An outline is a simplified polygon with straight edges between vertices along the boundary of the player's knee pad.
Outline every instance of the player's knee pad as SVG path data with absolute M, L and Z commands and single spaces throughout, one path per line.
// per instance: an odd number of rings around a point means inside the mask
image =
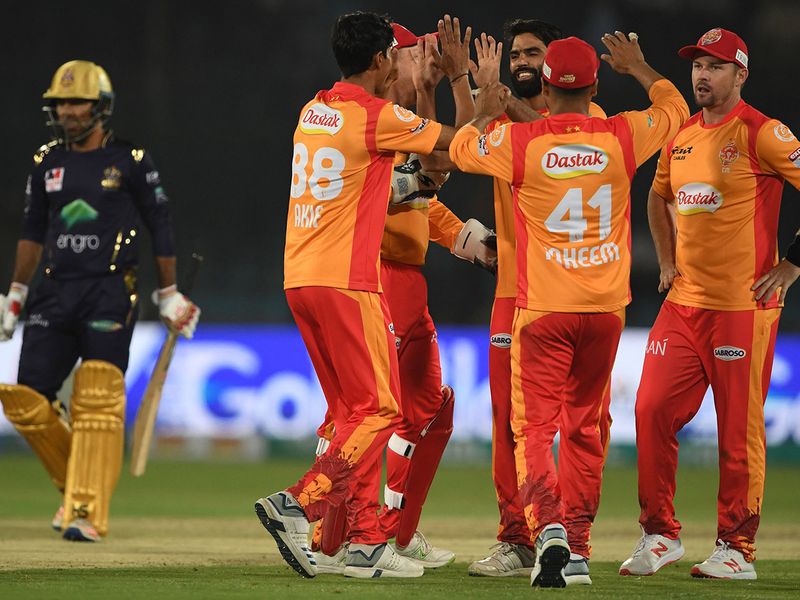
M 109 504 L 120 473 L 123 453 L 125 397 L 124 376 L 119 368 L 105 361 L 89 360 L 83 362 L 75 375 L 71 408 L 73 423 L 73 443 L 68 468 L 65 496 L 65 523 L 77 518 L 87 518 L 101 535 L 107 533 Z
M 43 396 L 28 386 L 0 384 L 0 399 L 6 417 L 26 440 L 45 466 L 53 482 L 60 491 L 64 491 L 67 469 L 67 463 L 70 452 L 72 435 L 69 425 L 61 411 Z

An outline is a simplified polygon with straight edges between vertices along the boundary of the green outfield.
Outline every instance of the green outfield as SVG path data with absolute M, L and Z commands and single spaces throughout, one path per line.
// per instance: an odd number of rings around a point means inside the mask
M 687 468 L 681 471 L 677 503 L 684 526 L 685 559 L 650 578 L 621 578 L 615 570 L 638 540 L 635 470 L 628 468 L 607 469 L 601 508 L 593 533 L 592 588 L 557 590 L 532 590 L 525 579 L 488 579 L 467 577 L 465 568 L 470 561 L 483 556 L 495 539 L 496 511 L 488 467 L 443 467 L 435 482 L 421 527 L 432 542 L 456 551 L 457 563 L 413 580 L 354 581 L 330 575 L 304 581 L 283 564 L 272 541 L 253 514 L 253 501 L 292 482 L 308 464 L 283 460 L 252 464 L 152 463 L 143 478 L 135 480 L 124 472 L 112 506 L 111 535 L 100 544 L 69 544 L 48 528 L 59 499 L 36 460 L 26 457 L 0 457 L 0 598 L 318 598 L 330 595 L 352 598 L 518 597 L 523 594 L 549 593 L 604 598 L 668 597 L 757 598 L 795 597 L 800 589 L 800 532 L 797 493 L 800 469 L 769 468 L 759 542 L 758 582 L 727 582 L 693 579 L 688 575 L 692 562 L 706 558 L 714 544 L 717 477 L 713 469 Z

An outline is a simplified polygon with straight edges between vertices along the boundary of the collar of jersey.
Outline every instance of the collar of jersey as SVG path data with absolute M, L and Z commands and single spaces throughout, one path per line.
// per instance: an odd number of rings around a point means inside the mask
M 704 122 L 702 108 L 699 114 L 698 124 L 705 129 L 714 129 L 723 126 L 739 115 L 743 111 L 746 106 L 745 100 L 740 99 L 739 103 L 725 116 L 723 120 L 715 124 L 708 124 Z

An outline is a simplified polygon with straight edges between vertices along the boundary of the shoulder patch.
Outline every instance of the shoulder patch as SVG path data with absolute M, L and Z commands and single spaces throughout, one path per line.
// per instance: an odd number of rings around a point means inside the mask
M 131 150 L 131 154 L 135 162 L 139 163 L 143 159 L 145 152 L 145 150 L 140 148 L 135 148 Z
M 62 142 L 59 140 L 53 140 L 41 146 L 35 153 L 33 157 L 34 163 L 37 165 L 41 164 L 48 153 L 54 148 L 58 146 Z

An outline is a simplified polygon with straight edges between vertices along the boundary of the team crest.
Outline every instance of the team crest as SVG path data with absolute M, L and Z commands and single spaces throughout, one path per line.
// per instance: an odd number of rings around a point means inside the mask
M 104 169 L 104 177 L 101 181 L 101 185 L 104 190 L 118 190 L 121 184 L 122 175 L 121 171 L 114 166 Z
M 773 131 L 776 138 L 783 142 L 790 142 L 795 140 L 795 136 L 792 132 L 787 126 L 783 124 L 779 124 L 774 127 Z
M 504 125 L 494 130 L 488 135 L 488 140 L 491 145 L 495 147 L 499 147 L 503 140 L 505 133 L 506 126 Z
M 414 120 L 416 116 L 413 112 L 407 109 L 396 104 L 393 105 L 394 112 L 398 119 L 404 122 L 410 122 Z
M 732 138 L 721 150 L 719 154 L 719 158 L 722 165 L 722 173 L 729 173 L 731 169 L 731 165 L 739 158 L 740 154 L 734 140 Z
M 71 86 L 74 82 L 74 74 L 72 68 L 67 68 L 63 74 L 60 83 L 62 86 L 67 87 Z
M 700 40 L 699 45 L 704 46 L 709 45 L 718 42 L 722 36 L 722 31 L 718 28 L 714 28 L 705 33 Z

